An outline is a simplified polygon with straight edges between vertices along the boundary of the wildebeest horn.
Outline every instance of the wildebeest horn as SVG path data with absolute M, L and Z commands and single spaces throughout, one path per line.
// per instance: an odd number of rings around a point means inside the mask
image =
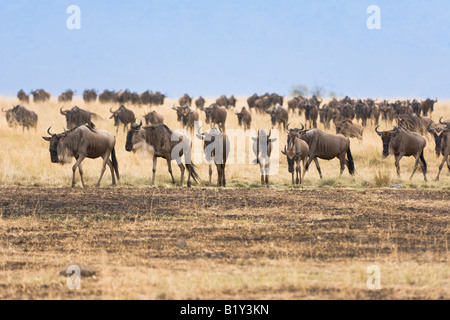
M 286 130 L 289 131 L 289 129 L 290 123 L 288 123 L 286 127 Z
M 378 129 L 380 126 L 377 126 L 375 129 L 376 133 L 380 136 L 382 136 L 382 132 L 379 132 Z
M 8 112 L 4 110 L 4 108 L 2 108 L 2 112 L 6 112 L 4 113 Z
M 47 132 L 50 136 L 54 136 L 53 135 L 50 131 L 51 127 L 50 126 L 47 130 Z
M 437 129 L 435 128 L 431 128 L 431 127 L 433 123 L 430 123 L 427 127 L 427 131 L 431 133 L 432 133 Z
M 112 106 L 110 109 L 110 113 L 114 113 L 112 110 Z
M 282 154 L 285 155 L 287 154 L 287 148 L 285 145 L 284 151 L 281 151 Z
M 272 132 L 272 129 L 271 131 L 270 129 L 269 134 L 267 138 L 269 140 L 271 136 Z
M 63 111 L 62 109 L 63 107 L 60 108 L 60 112 L 63 116 L 64 115 L 68 112 L 67 111 Z
M 305 127 L 300 121 L 300 125 L 303 127 L 299 130 L 302 131 L 303 131 Z

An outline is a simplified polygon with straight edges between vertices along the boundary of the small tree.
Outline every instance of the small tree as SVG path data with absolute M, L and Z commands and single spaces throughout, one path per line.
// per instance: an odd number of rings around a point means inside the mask
M 298 95 L 304 96 L 308 95 L 308 93 L 309 91 L 307 86 L 301 85 L 294 85 L 296 86 L 292 86 L 291 89 L 290 94 L 291 92 L 291 96 L 300 96 Z

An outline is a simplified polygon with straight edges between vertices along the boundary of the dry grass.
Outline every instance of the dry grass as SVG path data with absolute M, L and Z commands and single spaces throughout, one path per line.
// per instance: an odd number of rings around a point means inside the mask
M 369 191 L 335 190 L 290 191 L 264 190 L 223 190 L 219 195 L 212 189 L 110 189 L 90 190 L 21 188 L 1 190 L 2 216 L 0 223 L 0 299 L 13 299 L 264 299 L 448 299 L 450 295 L 449 254 L 448 191 Z M 73 261 L 88 264 L 98 272 L 96 278 L 82 278 L 81 291 L 67 289 L 65 279 L 57 274 L 62 267 Z M 371 291 L 366 286 L 369 265 L 378 265 L 381 270 L 381 290 Z M 186 245 L 177 245 L 183 238 Z
M 347 171 L 339 178 L 339 161 L 320 161 L 325 179 L 320 180 L 314 165 L 306 175 L 304 187 L 292 187 L 285 159 L 281 157 L 280 173 L 272 177 L 272 189 L 259 189 L 259 168 L 254 164 L 227 166 L 228 187 L 224 189 L 204 188 L 209 168 L 205 165 L 199 166 L 202 183 L 191 190 L 175 188 L 171 185 L 165 162 L 158 161 L 157 188 L 148 188 L 151 172 L 151 159 L 125 152 L 125 134 L 120 130 L 117 139 L 117 154 L 122 180 L 117 188 L 109 188 L 110 176 L 106 173 L 100 191 L 94 188 L 102 161 L 86 159 L 84 169 L 88 189 L 68 189 L 72 173 L 70 167 L 51 164 L 47 144 L 41 137 L 51 125 L 55 131 L 62 131 L 66 121 L 59 113 L 60 104 L 53 103 L 28 106 L 39 114 L 38 130 L 23 134 L 21 129 L 8 129 L 4 117 L 0 117 L 0 246 L 0 299 L 317 299 L 450 299 L 448 198 L 450 175 L 444 170 L 440 182 L 425 182 L 419 171 L 412 181 L 407 180 L 414 164 L 412 159 L 402 159 L 402 179 L 397 179 L 392 158 L 381 159 L 381 141 L 370 126 L 366 129 L 363 141 L 353 140 L 351 146 L 357 171 L 356 177 L 350 177 Z M 68 290 L 65 281 L 57 272 L 72 260 L 86 263 L 98 271 L 96 278 L 83 278 L 81 291 Z M 116 132 L 108 113 L 110 105 L 86 105 L 78 99 L 74 104 L 98 114 L 105 119 L 96 122 L 97 127 Z M 381 268 L 382 290 L 368 291 L 366 268 L 374 263 Z M 429 136 L 425 155 L 430 171 L 428 180 L 434 180 L 440 160 L 434 156 L 434 143 Z M 179 128 L 172 107 L 173 99 L 157 110 L 163 114 L 169 127 Z M 433 118 L 450 117 L 450 109 L 445 101 L 437 104 Z M 256 115 L 252 128 L 271 128 L 269 116 Z M 398 191 L 371 189 L 388 187 L 392 184 L 400 184 L 410 190 Z M 16 99 L 1 98 L 0 107 L 8 108 L 17 103 Z M 237 128 L 237 118 L 230 112 L 226 128 Z M 152 109 L 132 107 L 138 117 Z M 291 123 L 295 126 L 304 119 L 291 114 Z M 238 102 L 238 111 L 246 102 L 242 97 Z M 179 239 L 186 240 L 186 246 L 176 246 Z M 175 165 L 175 177 L 180 177 Z M 279 140 L 286 140 L 283 132 Z
M 22 129 L 12 129 L 7 127 L 5 118 L 0 116 L 0 144 L 4 152 L 0 153 L 0 185 L 59 187 L 71 186 L 71 167 L 51 164 L 48 149 L 48 143 L 41 138 L 50 125 L 54 131 L 62 132 L 66 118 L 58 113 L 60 105 L 53 101 L 47 104 L 31 104 L 30 108 L 39 114 L 39 123 L 37 131 L 22 133 Z M 428 144 L 425 155 L 429 169 L 429 183 L 424 183 L 420 168 L 411 182 L 408 178 L 414 165 L 413 158 L 404 158 L 401 163 L 402 167 L 402 178 L 397 180 L 393 157 L 383 160 L 381 156 L 382 143 L 370 125 L 365 131 L 363 142 L 352 138 L 351 147 L 355 162 L 357 173 L 355 177 L 349 176 L 348 172 L 339 178 L 339 163 L 337 159 L 330 161 L 320 161 L 324 178 L 334 180 L 333 187 L 355 187 L 359 188 L 376 187 L 375 175 L 381 169 L 394 178 L 392 182 L 412 188 L 447 188 L 450 180 L 448 171 L 445 167 L 440 182 L 434 182 L 441 159 L 436 158 L 434 151 L 434 141 L 428 136 Z M 117 154 L 122 179 L 121 186 L 145 187 L 149 184 L 152 164 L 149 158 L 138 154 L 130 154 L 125 151 L 125 135 L 120 129 L 117 138 Z M 227 179 L 229 187 L 249 187 L 258 186 L 260 182 L 258 165 L 248 164 L 250 155 L 246 154 L 246 165 L 231 165 L 227 167 Z M 86 106 L 80 99 L 65 108 L 77 105 L 100 115 L 103 119 L 96 122 L 97 127 L 116 133 L 108 110 L 112 105 L 91 104 Z M 284 188 L 292 183 L 285 158 L 279 153 L 281 159 L 279 173 L 271 177 L 273 187 Z M 95 185 L 101 165 L 101 160 L 85 160 L 84 170 L 87 184 L 91 186 Z M 176 120 L 175 113 L 171 108 L 175 101 L 168 99 L 164 106 L 156 109 L 164 115 L 168 127 L 176 129 L 181 127 Z M 157 181 L 158 186 L 171 186 L 166 163 L 158 160 Z M 324 183 L 320 178 L 313 164 L 305 177 L 305 187 L 321 187 Z M 270 117 L 266 115 L 254 115 L 252 129 L 271 128 Z M 450 108 L 448 102 L 439 102 L 432 117 L 437 120 L 441 115 L 450 119 Z M 238 129 L 237 117 L 230 110 L 227 121 L 227 129 Z M 0 107 L 7 108 L 18 102 L 12 98 L 0 98 Z M 148 107 L 131 107 L 138 118 L 153 109 Z M 208 165 L 200 165 L 200 175 L 204 185 L 208 178 Z M 291 113 L 290 120 L 292 126 L 299 126 L 300 121 L 304 122 L 303 118 Z M 280 133 L 280 148 L 284 148 L 285 132 Z M 238 98 L 238 110 L 246 104 L 245 98 Z M 109 171 L 105 174 L 103 185 L 108 185 L 110 181 Z M 175 164 L 175 176 L 179 179 L 179 170 Z M 201 120 L 204 121 L 204 113 L 201 111 Z M 214 99 L 207 99 L 207 103 L 211 103 Z M 212 178 L 215 184 L 216 176 Z

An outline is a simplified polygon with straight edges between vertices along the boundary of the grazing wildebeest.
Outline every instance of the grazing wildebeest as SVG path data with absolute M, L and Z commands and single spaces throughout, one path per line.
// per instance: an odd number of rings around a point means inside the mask
M 110 119 L 114 118 L 114 126 L 116 126 L 116 134 L 117 134 L 120 124 L 123 124 L 123 129 L 124 133 L 128 128 L 128 125 L 130 125 L 134 123 L 136 118 L 133 111 L 128 109 L 124 106 L 122 104 L 118 110 L 114 111 L 113 112 L 111 107 L 110 111 L 112 114 L 110 118 Z
M 51 95 L 49 93 L 42 89 L 40 89 L 38 90 L 33 91 L 30 93 L 34 96 L 33 97 L 34 102 L 45 102 L 49 100 Z
M 290 129 L 290 136 L 295 136 L 295 134 L 309 145 L 309 152 L 308 159 L 305 170 L 307 171 L 312 161 L 314 161 L 321 179 L 323 178 L 320 166 L 318 160 L 318 158 L 326 160 L 331 160 L 337 157 L 340 161 L 340 172 L 341 176 L 347 165 L 350 175 L 355 175 L 355 169 L 354 162 L 350 148 L 350 139 L 341 135 L 327 134 L 318 129 L 304 130 L 303 124 L 301 129 Z M 347 159 L 345 158 L 347 154 Z
M 235 112 L 236 116 L 237 114 L 239 126 L 243 126 L 244 128 L 244 130 L 246 130 L 250 129 L 252 120 L 252 116 L 250 112 L 244 107 L 243 107 L 240 113 Z
M 426 172 L 427 174 L 427 164 L 424 157 L 424 150 L 426 146 L 426 140 L 419 133 L 411 132 L 401 127 L 394 127 L 394 130 L 380 132 L 377 127 L 375 130 L 378 135 L 382 138 L 383 146 L 383 156 L 384 158 L 388 157 L 391 152 L 394 154 L 398 177 L 400 177 L 400 160 L 405 156 L 414 156 L 416 160 L 413 172 L 410 179 L 412 179 L 417 169 L 419 162 L 422 167 L 425 181 L 427 181 Z
M 216 99 L 216 104 L 221 107 L 224 107 L 228 109 L 229 107 L 228 101 L 229 102 L 226 96 L 224 95 L 222 95 L 222 96 Z
M 28 95 L 24 92 L 25 91 L 21 89 L 18 93 L 17 95 L 17 99 L 18 98 L 20 102 L 29 104 L 29 95 Z
M 89 103 L 94 102 L 97 100 L 97 91 L 94 89 L 86 89 L 83 93 L 83 99 L 85 103 Z
M 230 143 L 228 137 L 219 130 L 213 127 L 209 132 L 200 133 L 200 127 L 196 135 L 198 139 L 202 140 L 204 143 L 204 152 L 207 160 L 209 164 L 209 186 L 211 186 L 212 172 L 212 166 L 211 162 L 213 161 L 216 166 L 218 176 L 218 180 L 217 187 L 226 187 L 226 179 L 225 175 L 226 163 L 229 153 L 230 147 Z
M 99 102 L 102 103 L 116 103 L 118 100 L 118 93 L 108 90 L 104 90 L 99 96 Z
M 58 96 L 58 102 L 71 102 L 73 100 L 74 92 L 70 89 L 67 90 Z
M 318 111 L 318 107 L 315 105 L 309 102 L 307 102 L 303 105 L 305 112 L 305 118 L 306 124 L 307 126 L 309 121 L 309 128 L 317 128 Z
M 91 121 L 92 115 L 93 114 L 76 106 L 75 106 L 70 110 L 63 111 L 61 106 L 60 111 L 60 113 L 66 117 L 66 121 L 68 129 L 71 129 L 80 125 L 86 124 L 90 126 L 91 128 L 95 128 L 95 124 Z
M 278 104 L 270 111 L 266 110 L 265 110 L 271 117 L 272 129 L 277 123 L 279 128 L 283 127 L 283 130 L 286 129 L 287 124 L 289 119 L 289 114 L 287 110 L 283 108 Z
M 179 99 L 179 103 L 181 106 L 185 106 L 186 105 L 190 107 L 191 107 L 192 102 L 192 98 L 187 94 L 185 94 L 180 98 Z
M 191 161 L 190 152 L 192 143 L 188 136 L 173 132 L 165 124 L 153 126 L 142 127 L 142 120 L 139 124 L 133 123 L 131 128 L 128 132 L 125 149 L 129 152 L 135 152 L 139 150 L 147 150 L 153 155 L 153 165 L 151 185 L 154 185 L 157 161 L 158 156 L 166 159 L 169 172 L 171 176 L 173 184 L 175 184 L 171 164 L 171 160 L 176 160 L 181 170 L 181 176 L 179 186 L 181 187 L 183 183 L 185 168 L 180 158 L 184 155 L 185 159 L 185 163 L 188 170 L 187 186 L 191 188 L 191 176 L 197 183 L 199 179 L 194 165 Z
M 222 131 L 225 131 L 225 125 L 227 117 L 227 109 L 216 104 L 212 104 L 212 105 L 204 109 L 205 111 L 206 119 L 205 119 L 207 124 L 211 124 L 213 127 L 216 123 Z
M 291 137 L 293 138 L 288 139 L 288 144 L 282 152 L 287 158 L 288 166 L 288 170 L 292 175 L 292 184 L 303 184 L 304 178 L 306 171 L 306 165 L 308 157 L 309 152 L 309 148 L 308 144 L 304 141 L 296 137 Z M 294 182 L 294 163 L 295 164 L 296 178 Z M 303 160 L 303 175 L 300 165 Z
M 450 152 L 450 121 L 442 122 L 442 117 L 440 120 L 440 124 L 444 124 L 445 126 L 442 130 L 442 131 L 440 135 L 440 142 L 441 152 L 443 156 L 443 160 L 439 168 L 439 171 L 437 176 L 436 181 L 439 181 L 440 174 L 443 168 L 445 163 L 447 162 L 447 166 L 450 171 L 450 158 L 449 160 Z
M 83 188 L 85 187 L 81 162 L 86 158 L 95 159 L 101 157 L 103 158 L 103 164 L 100 176 L 96 186 L 99 187 L 103 175 L 107 164 L 110 168 L 112 177 L 112 185 L 116 184 L 115 174 L 119 181 L 118 165 L 115 153 L 115 137 L 108 132 L 103 130 L 95 130 L 85 125 L 81 125 L 59 134 L 52 134 L 50 131 L 51 126 L 47 131 L 50 137 L 43 137 L 43 139 L 50 142 L 50 148 L 51 162 L 63 165 L 71 162 L 73 157 L 77 160 L 72 169 L 73 172 L 72 187 L 75 187 L 75 177 L 76 169 L 78 168 Z M 109 158 L 111 154 L 111 161 Z
M 341 134 L 346 137 L 351 138 L 356 138 L 360 140 L 362 140 L 363 136 L 364 128 L 363 126 L 356 123 L 354 123 L 349 119 L 345 119 L 341 121 L 336 123 L 336 134 Z
M 200 96 L 195 102 L 196 107 L 200 109 L 201 110 L 203 110 L 205 104 L 205 100 L 204 98 Z
M 11 109 L 6 111 L 2 109 L 2 111 L 6 113 L 6 119 L 9 127 L 22 126 L 23 132 L 26 129 L 34 128 L 37 129 L 38 116 L 35 112 L 31 111 L 20 105 L 17 105 Z
M 154 125 L 163 124 L 164 122 L 164 116 L 159 113 L 155 111 L 152 111 L 144 116 L 144 117 L 146 121 L 146 125 Z
M 266 130 L 258 130 L 257 136 L 256 138 L 252 137 L 253 141 L 253 151 L 256 156 L 256 161 L 258 165 L 259 163 L 260 168 L 261 178 L 261 182 L 262 186 L 269 186 L 270 164 L 273 144 L 278 139 L 274 138 L 270 138 L 272 133 L 270 129 L 269 134 L 267 134 Z

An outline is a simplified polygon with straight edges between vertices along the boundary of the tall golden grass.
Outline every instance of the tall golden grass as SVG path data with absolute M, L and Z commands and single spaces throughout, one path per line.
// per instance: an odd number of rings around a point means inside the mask
M 103 119 L 95 121 L 97 128 L 105 129 L 115 135 L 115 128 L 110 117 L 109 109 L 118 105 L 96 103 L 85 105 L 81 98 L 77 98 L 71 103 L 60 104 L 54 99 L 47 103 L 31 104 L 26 106 L 37 113 L 39 117 L 37 129 L 23 132 L 22 128 L 8 128 L 4 114 L 0 115 L 0 143 L 2 150 L 0 154 L 0 186 L 22 186 L 61 187 L 70 186 L 72 171 L 69 165 L 63 166 L 52 164 L 50 160 L 48 143 L 42 139 L 48 127 L 52 126 L 52 131 L 62 132 L 66 124 L 65 119 L 59 112 L 59 107 L 70 108 L 75 105 L 100 115 Z M 428 177 L 429 182 L 425 183 L 420 168 L 411 182 L 408 178 L 412 171 L 414 162 L 413 158 L 405 158 L 401 161 L 402 175 L 400 179 L 396 175 L 393 156 L 383 160 L 381 156 L 382 147 L 380 139 L 376 134 L 371 124 L 365 129 L 363 141 L 352 139 L 351 148 L 355 162 L 357 173 L 353 178 L 347 171 L 339 177 L 339 160 L 326 161 L 319 160 L 324 176 L 324 180 L 320 180 L 318 173 L 313 164 L 305 177 L 304 187 L 349 187 L 364 188 L 377 187 L 387 185 L 378 181 L 380 173 L 391 178 L 389 183 L 400 184 L 410 188 L 448 188 L 450 179 L 447 168 L 444 168 L 440 183 L 434 181 L 442 158 L 437 158 L 434 151 L 434 142 L 430 134 L 426 137 L 428 142 L 425 154 L 429 169 Z M 150 182 L 152 163 L 148 156 L 125 152 L 126 133 L 120 128 L 117 137 L 116 149 L 121 179 L 119 186 L 146 187 Z M 242 165 L 228 165 L 226 173 L 228 187 L 257 187 L 260 183 L 259 167 L 250 163 Z M 131 106 L 138 119 L 151 110 L 156 110 L 164 116 L 166 124 L 173 129 L 181 129 L 181 125 L 176 120 L 175 112 L 170 108 L 177 103 L 176 99 L 167 99 L 162 107 Z M 290 187 L 291 177 L 287 170 L 286 159 L 279 152 L 280 162 L 279 174 L 271 176 L 271 186 L 276 187 Z M 88 160 L 84 164 L 85 178 L 88 186 L 94 186 L 101 168 L 101 160 Z M 165 161 L 158 161 L 156 184 L 160 186 L 172 186 Z M 270 116 L 253 113 L 252 129 L 271 129 Z M 440 117 L 450 118 L 450 103 L 446 101 L 437 103 L 433 117 L 436 122 Z M 237 118 L 230 109 L 226 125 L 227 129 L 239 129 Z M 0 101 L 0 107 L 7 109 L 19 103 L 16 98 L 2 97 Z M 198 166 L 202 186 L 206 185 L 208 178 L 208 166 L 203 164 Z M 298 127 L 305 119 L 297 114 L 290 113 L 290 124 Z M 102 181 L 103 188 L 112 182 L 108 170 Z M 280 131 L 280 149 L 284 148 L 287 133 Z M 236 110 L 240 110 L 246 103 L 246 97 L 239 97 Z M 179 180 L 179 170 L 175 164 L 174 175 Z M 207 104 L 214 102 L 216 98 L 208 98 Z M 204 112 L 200 112 L 202 122 L 205 120 Z M 213 185 L 215 185 L 217 177 L 214 171 Z M 388 129 L 387 125 L 382 123 L 381 129 Z M 81 185 L 77 174 L 77 186 Z M 203 128 L 210 128 L 205 123 Z M 329 132 L 334 133 L 334 127 Z

